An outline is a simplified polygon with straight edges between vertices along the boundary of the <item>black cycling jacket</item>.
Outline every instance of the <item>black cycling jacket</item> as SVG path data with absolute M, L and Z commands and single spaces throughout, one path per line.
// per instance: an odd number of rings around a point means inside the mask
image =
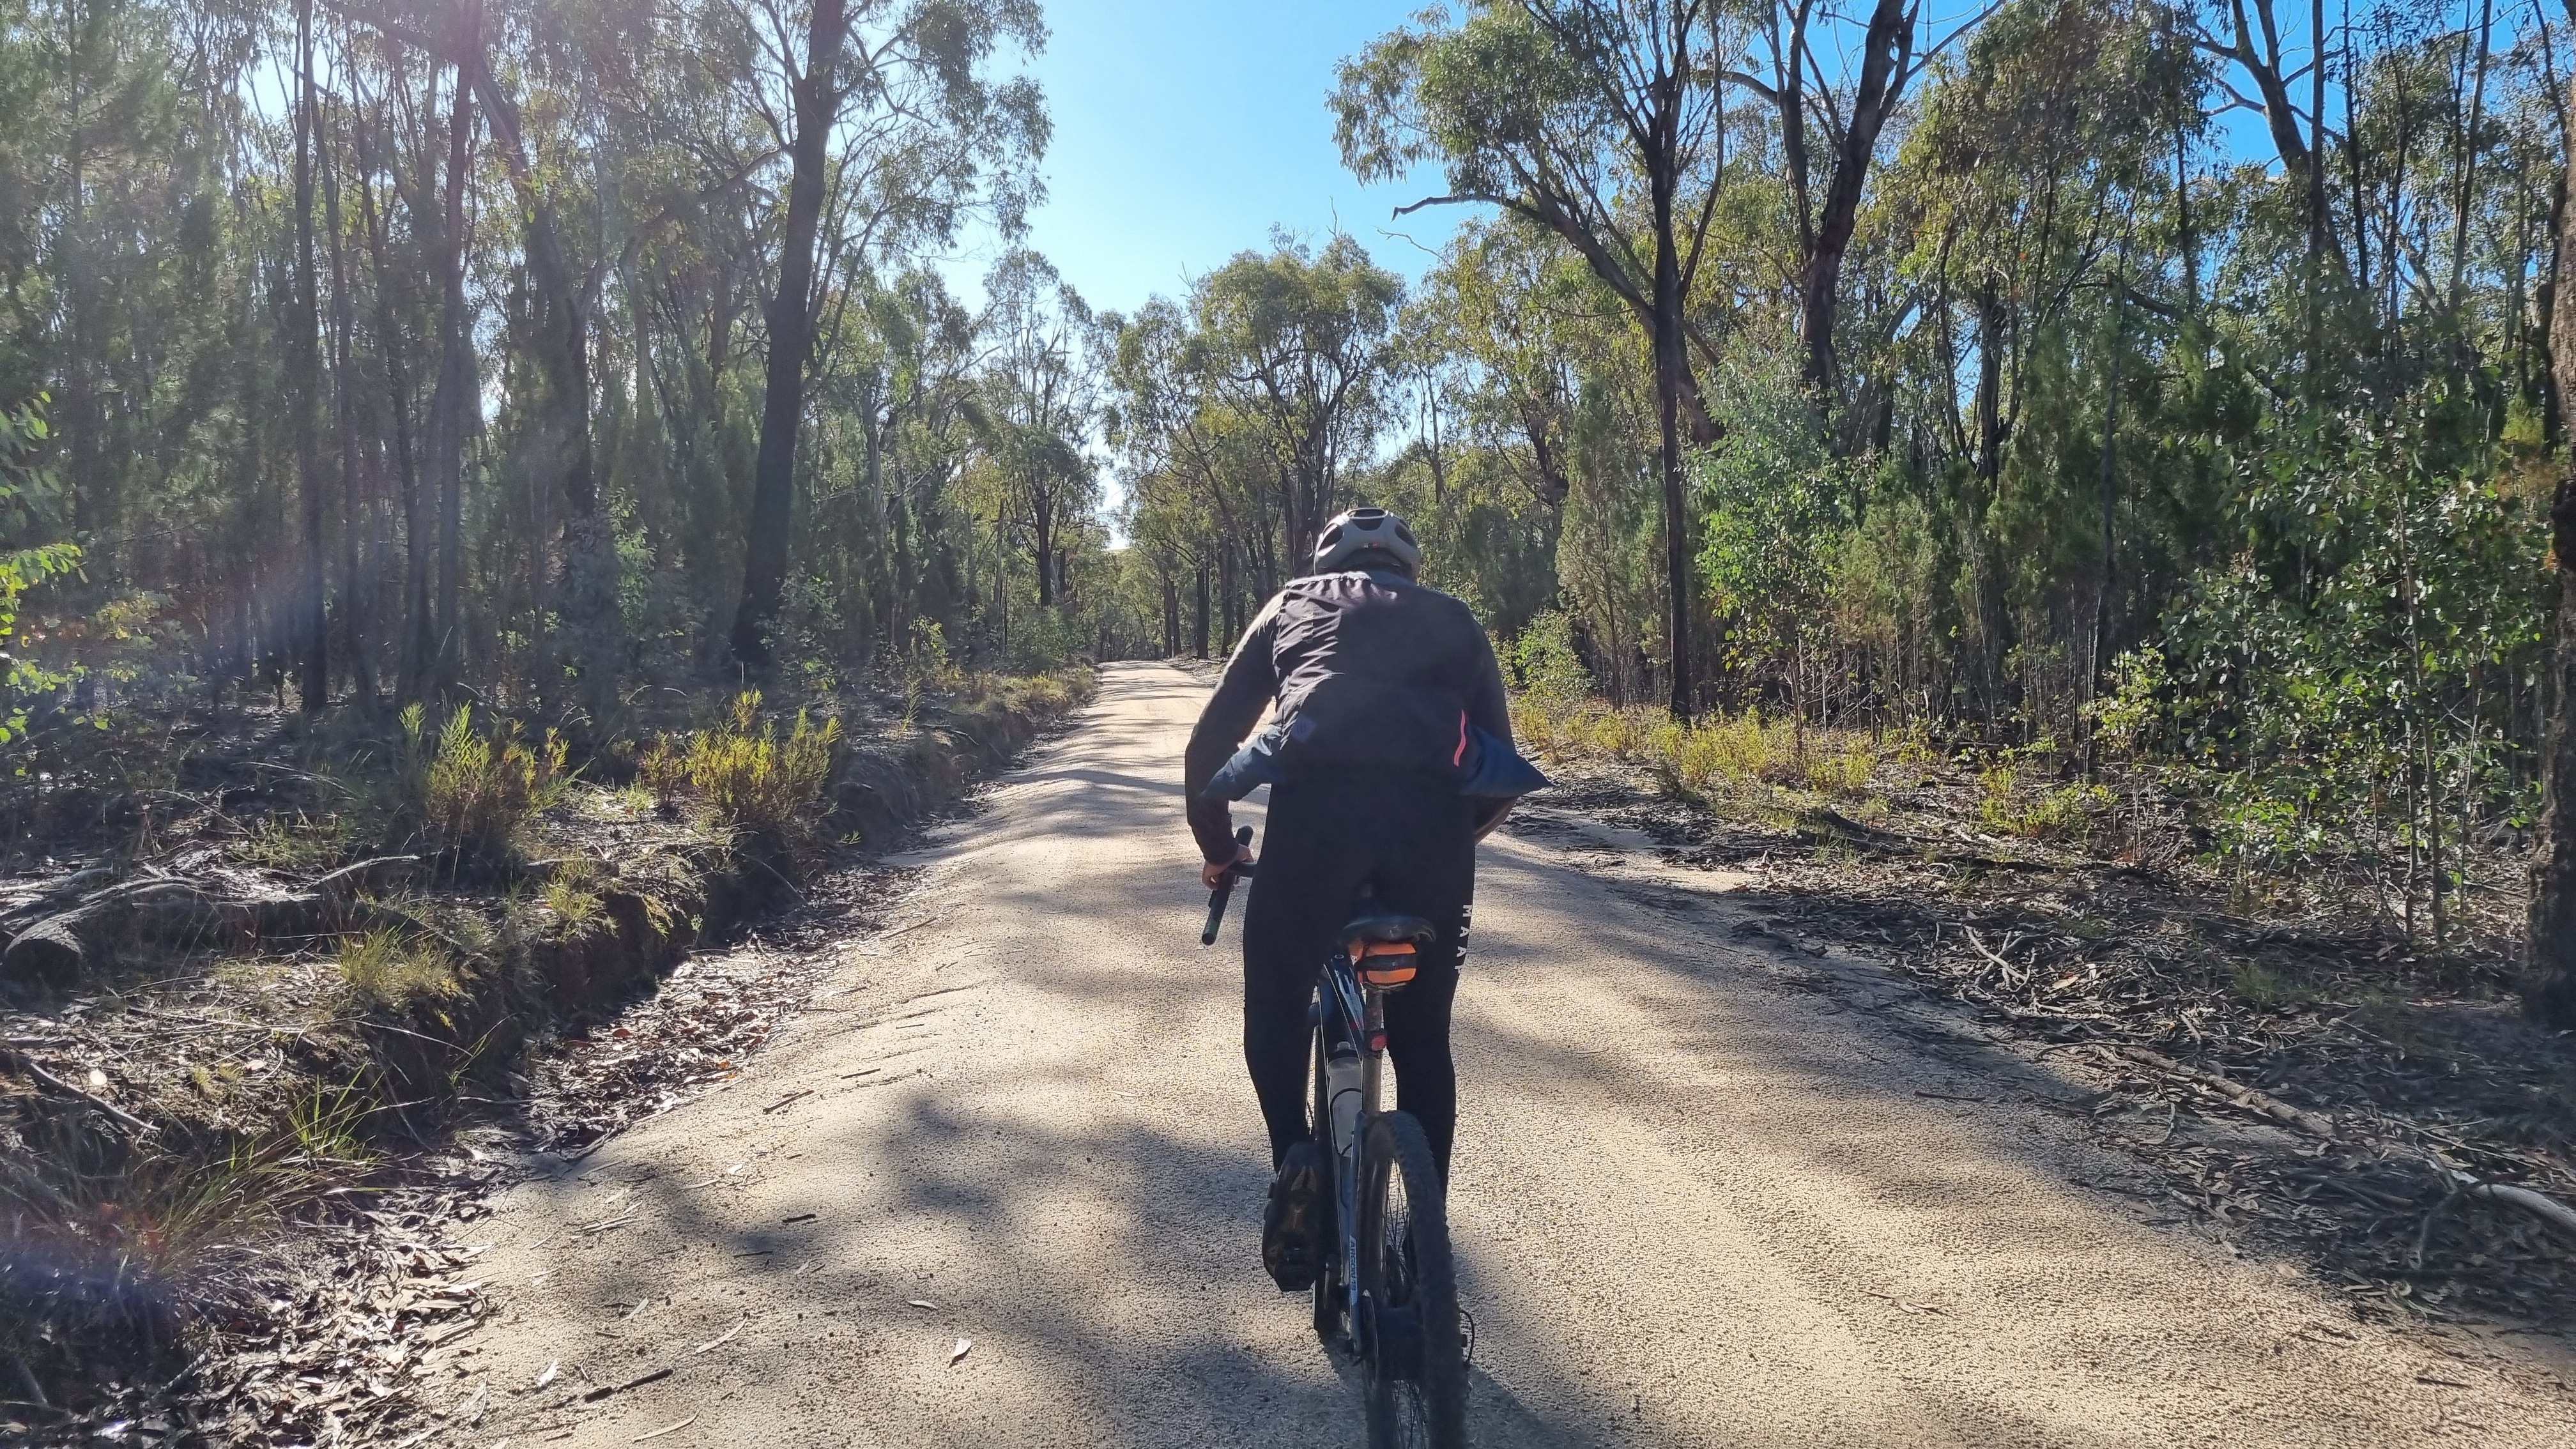
M 1281 718 L 1307 718 L 1299 761 L 1330 767 L 1439 772 L 1464 758 L 1468 725 L 1510 742 L 1510 722 L 1499 666 L 1484 630 L 1463 601 L 1390 572 L 1353 572 L 1307 576 L 1292 581 L 1264 606 L 1239 642 L 1186 747 L 1185 780 L 1189 824 L 1205 860 L 1227 860 L 1235 853 L 1228 802 L 1200 798 L 1212 777 L 1276 702 Z

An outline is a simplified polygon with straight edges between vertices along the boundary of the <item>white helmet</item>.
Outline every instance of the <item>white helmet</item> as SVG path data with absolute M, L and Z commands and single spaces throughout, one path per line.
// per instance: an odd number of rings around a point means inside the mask
M 1381 508 L 1364 507 L 1347 510 L 1330 521 L 1318 539 L 1313 556 L 1312 572 L 1318 574 L 1368 568 L 1393 567 L 1410 578 L 1418 574 L 1422 553 L 1404 519 Z

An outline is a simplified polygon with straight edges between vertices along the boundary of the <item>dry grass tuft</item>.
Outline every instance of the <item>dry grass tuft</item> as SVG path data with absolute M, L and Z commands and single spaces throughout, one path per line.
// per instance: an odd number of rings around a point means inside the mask
M 463 983 L 444 949 L 408 938 L 396 931 L 379 931 L 345 941 L 338 959 L 339 972 L 351 1004 L 364 1011 L 400 1012 L 425 1001 L 453 999 L 463 992 Z
M 13 1251 L 0 1255 L 0 1360 L 14 1360 L 20 1373 L 49 1377 L 79 1372 L 109 1357 L 145 1360 L 173 1349 L 185 1324 L 224 1311 L 247 1294 L 261 1247 L 290 1219 L 363 1177 L 374 1159 L 357 1132 L 368 1110 L 361 1093 L 346 1087 L 307 1091 L 281 1116 L 216 1152 L 166 1146 L 159 1137 L 110 1136 L 73 1114 L 19 1115 L 12 1150 L 0 1153 L 0 1209 L 12 1222 Z
M 1683 724 L 1656 708 L 1615 706 L 1599 699 L 1563 694 L 1523 694 L 1514 700 L 1514 728 L 1524 747 L 1557 759 L 1600 757 L 1651 768 L 1674 790 L 1732 814 L 1767 814 L 1807 804 L 1800 796 L 1855 802 L 1872 800 L 1874 780 L 1883 764 L 1908 761 L 1922 752 L 1918 741 L 1763 717 L 1755 710 Z

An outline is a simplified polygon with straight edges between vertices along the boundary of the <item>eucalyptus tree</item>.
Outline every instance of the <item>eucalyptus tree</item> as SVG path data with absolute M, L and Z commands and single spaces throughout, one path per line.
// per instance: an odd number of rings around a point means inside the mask
M 1044 258 L 1022 249 L 1004 256 L 987 279 L 989 303 L 982 325 L 990 346 L 978 382 L 981 438 L 999 471 L 1007 504 L 1029 528 L 1039 608 L 1057 604 L 1068 576 L 1059 536 L 1096 506 L 1097 485 L 1087 448 L 1097 428 L 1100 406 L 1100 335 L 1089 307 Z
M 753 193 L 775 210 L 778 241 L 763 313 L 766 361 L 741 600 L 730 635 L 734 656 L 751 664 L 770 660 L 766 631 L 777 615 L 789 561 L 799 433 L 805 423 L 820 315 L 854 268 L 883 264 L 951 238 L 972 213 L 988 216 L 1005 236 L 1015 234 L 1037 184 L 1030 170 L 1048 136 L 1043 103 L 1033 81 L 996 75 L 997 52 L 1009 45 L 1037 49 L 1046 34 L 1035 0 L 707 0 L 693 13 L 692 42 L 724 58 L 743 108 L 770 143 L 749 178 Z
M 1419 348 L 1441 350 L 1465 366 L 1457 387 L 1466 436 L 1499 448 L 1538 503 L 1559 508 L 1569 495 L 1576 409 L 1597 339 L 1586 334 L 1624 325 L 1617 300 L 1581 271 L 1581 263 L 1553 235 L 1511 218 L 1464 226 L 1431 270 L 1407 314 Z
M 1440 12 L 1381 37 L 1343 65 L 1333 103 L 1343 161 L 1363 181 L 1395 181 L 1425 161 L 1442 167 L 1447 191 L 1397 211 L 1440 203 L 1487 203 L 1562 236 L 1630 309 L 1652 350 L 1660 443 L 1672 712 L 1687 717 L 1697 705 L 1688 637 L 1695 598 L 1681 430 L 1704 443 L 1716 433 L 1691 370 L 1688 300 L 1702 262 L 1718 197 L 1725 118 L 1718 80 L 1728 49 L 1714 0 L 1479 0 L 1453 25 Z
M 1760 40 L 1770 62 L 1768 79 L 1739 68 L 1725 79 L 1752 91 L 1774 107 L 1782 170 L 1797 234 L 1798 318 L 1804 348 L 1802 380 L 1822 399 L 1839 383 L 1835 336 L 1844 264 L 1859 219 L 1865 181 L 1876 158 L 1879 138 L 1924 63 L 1915 46 L 1921 19 L 1921 0 L 1875 0 L 1858 37 L 1858 60 L 1839 84 L 1818 58 L 1818 31 L 1836 20 L 1831 9 L 1811 0 L 1786 0 L 1766 7 Z M 1821 158 L 1811 126 L 1824 132 Z
M 1195 365 L 1226 410 L 1255 424 L 1276 468 L 1281 559 L 1300 560 L 1340 504 L 1348 464 L 1364 457 L 1380 420 L 1382 386 L 1402 294 L 1401 280 L 1373 263 L 1354 238 L 1337 234 L 1319 251 L 1286 242 L 1267 254 L 1243 253 L 1200 280 L 1191 297 Z
M 2550 512 L 2554 594 L 2547 686 L 2556 707 L 2550 712 L 2540 752 L 2540 817 L 2530 870 L 2523 1000 L 2526 1012 L 2551 1027 L 2576 1028 L 2576 458 L 2561 454 Z M 2576 248 L 2568 245 L 2567 197 L 2576 189 L 2576 149 L 2563 157 L 2556 209 L 2556 262 L 2549 332 L 2554 378 L 2562 393 L 2576 377 Z M 2576 81 L 2571 81 L 2570 110 L 2576 110 Z M 2576 27 L 2576 4 L 2569 5 L 2568 21 Z
M 1172 546 L 1192 573 L 1195 653 L 1207 657 L 1212 627 L 1226 631 L 1237 611 L 1238 573 L 1249 572 L 1264 591 L 1275 584 L 1279 569 L 1276 477 L 1253 422 L 1233 410 L 1219 391 L 1212 350 L 1200 345 L 1187 310 L 1157 296 L 1131 316 L 1102 319 L 1116 331 L 1107 373 L 1112 391 L 1104 436 L 1117 453 L 1143 527 Z

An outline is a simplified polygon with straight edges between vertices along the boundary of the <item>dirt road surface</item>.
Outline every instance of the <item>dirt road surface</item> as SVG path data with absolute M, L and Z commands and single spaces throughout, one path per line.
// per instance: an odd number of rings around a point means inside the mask
M 2576 1444 L 2575 1374 L 2555 1341 L 2365 1324 L 2294 1266 L 2237 1254 L 2127 1162 L 2084 1144 L 2079 1089 L 1951 1021 L 1875 969 L 1747 935 L 1723 874 L 1654 871 L 1602 832 L 1544 816 L 1484 847 L 1474 945 L 1456 1030 L 1463 1104 L 1452 1209 L 1474 1347 L 1478 1445 L 2328 1446 Z M 496 1217 L 466 1228 L 498 1317 L 439 1354 L 429 1397 L 455 1413 L 436 1443 L 599 1446 L 1328 1446 L 1360 1443 L 1354 1389 L 1256 1263 L 1263 1137 L 1239 1060 L 1235 942 L 1205 951 L 1177 780 L 1182 741 L 1206 686 L 1165 665 L 1106 668 L 1097 704 L 919 857 L 930 878 L 889 935 L 847 943 L 837 989 L 734 1083 L 513 1190 Z

